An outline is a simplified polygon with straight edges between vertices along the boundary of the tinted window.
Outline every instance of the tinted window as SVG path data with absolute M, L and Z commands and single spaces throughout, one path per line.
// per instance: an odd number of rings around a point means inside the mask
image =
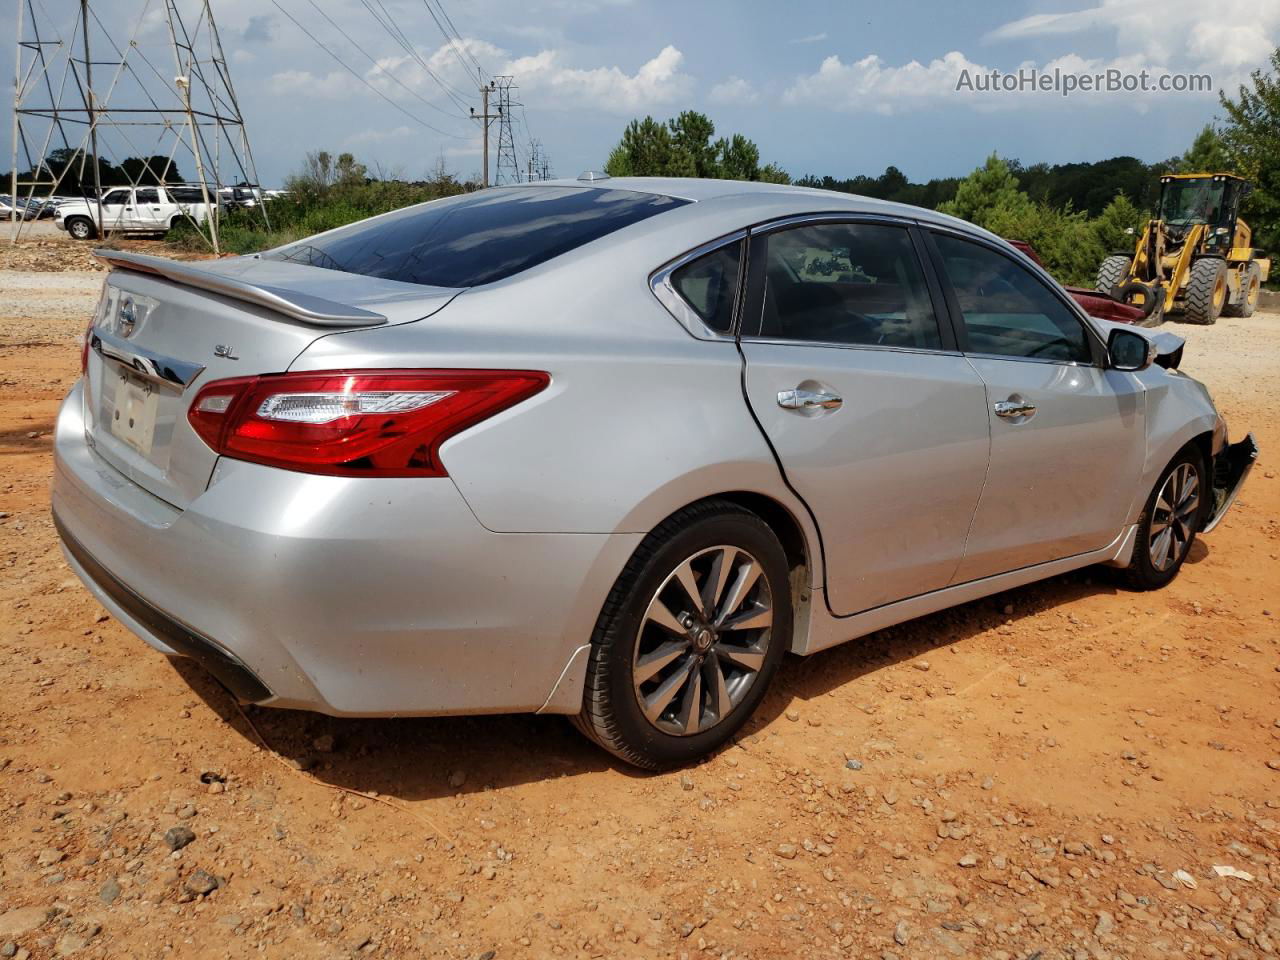
M 264 258 L 291 261 L 345 272 L 421 284 L 448 287 L 466 287 L 501 280 L 632 224 L 684 204 L 686 200 L 619 190 L 564 187 L 490 189 L 420 205 L 350 226 L 264 254 Z
M 987 247 L 946 235 L 936 235 L 935 239 L 962 314 L 970 352 L 1004 356 L 1087 362 L 1091 359 L 1086 333 L 1080 320 L 1037 277 L 1009 258 Z
M 157 189 L 153 188 L 138 188 L 135 193 L 137 203 L 142 204 L 158 204 L 160 201 Z
M 761 337 L 845 344 L 872 345 L 935 349 L 941 347 L 938 326 L 925 280 L 908 232 L 904 228 L 869 224 L 827 224 L 783 230 L 767 236 L 765 292 L 759 331 Z
M 167 191 L 174 202 L 185 203 L 191 203 L 202 202 L 203 198 L 202 192 L 199 187 L 167 187 Z
M 126 204 L 130 202 L 130 195 L 128 190 L 112 190 L 102 197 L 102 204 Z
M 709 327 L 725 334 L 731 330 L 736 299 L 741 255 L 741 242 L 734 242 L 690 262 L 675 270 L 671 276 L 672 286 Z

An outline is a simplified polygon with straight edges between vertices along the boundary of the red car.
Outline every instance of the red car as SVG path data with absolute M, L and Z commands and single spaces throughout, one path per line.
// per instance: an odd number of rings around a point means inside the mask
M 1101 319 L 1116 322 L 1142 324 L 1146 318 L 1142 309 L 1113 299 L 1103 292 L 1089 289 L 1064 285 L 1064 287 L 1089 315 Z M 1044 265 L 1033 247 L 1028 242 L 1017 240 L 1006 241 L 1043 267 Z

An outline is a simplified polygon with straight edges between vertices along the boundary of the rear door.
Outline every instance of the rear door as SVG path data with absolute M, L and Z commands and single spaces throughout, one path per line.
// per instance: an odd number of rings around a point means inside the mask
M 920 243 L 913 227 L 897 221 L 807 218 L 751 234 L 748 293 L 741 323 L 741 346 L 745 359 L 745 388 L 749 404 L 780 460 L 787 481 L 812 510 L 823 538 L 829 607 L 842 616 L 943 587 L 956 573 L 987 469 L 989 436 L 984 383 L 956 348 L 949 325 L 943 323 L 939 288 L 919 255 Z
M 137 187 L 135 191 L 134 228 L 141 230 L 163 230 L 168 222 L 165 217 L 160 190 L 155 187 Z
M 986 383 L 991 435 L 991 465 L 964 559 L 954 579 L 959 583 L 1103 548 L 1121 532 L 1145 461 L 1145 395 L 1136 376 L 1104 368 L 1102 345 L 1062 293 L 995 244 L 944 232 L 931 233 L 962 350 Z

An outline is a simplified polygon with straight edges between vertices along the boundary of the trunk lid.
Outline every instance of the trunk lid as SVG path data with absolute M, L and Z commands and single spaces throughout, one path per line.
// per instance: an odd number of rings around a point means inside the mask
M 444 306 L 458 291 L 345 274 L 318 268 L 245 257 L 196 265 L 103 251 L 102 258 L 116 267 L 107 277 L 90 336 L 84 400 L 87 438 L 98 454 L 146 491 L 181 509 L 206 488 L 217 456 L 194 431 L 187 420 L 187 409 L 200 388 L 212 380 L 285 372 L 303 349 L 327 334 L 369 326 L 410 322 L 428 316 Z

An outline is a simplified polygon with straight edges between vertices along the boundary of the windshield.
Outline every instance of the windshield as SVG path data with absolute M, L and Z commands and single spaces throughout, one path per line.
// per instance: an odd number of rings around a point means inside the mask
M 375 277 L 442 287 L 467 287 L 504 279 L 634 223 L 686 204 L 686 200 L 631 191 L 558 186 L 552 187 L 491 189 L 419 205 L 358 223 L 263 254 L 263 259 L 282 260 Z
M 1216 223 L 1222 218 L 1222 207 L 1225 189 L 1225 180 L 1201 179 L 1173 180 L 1165 184 L 1162 194 L 1160 218 L 1171 224 L 1185 225 L 1191 223 Z

